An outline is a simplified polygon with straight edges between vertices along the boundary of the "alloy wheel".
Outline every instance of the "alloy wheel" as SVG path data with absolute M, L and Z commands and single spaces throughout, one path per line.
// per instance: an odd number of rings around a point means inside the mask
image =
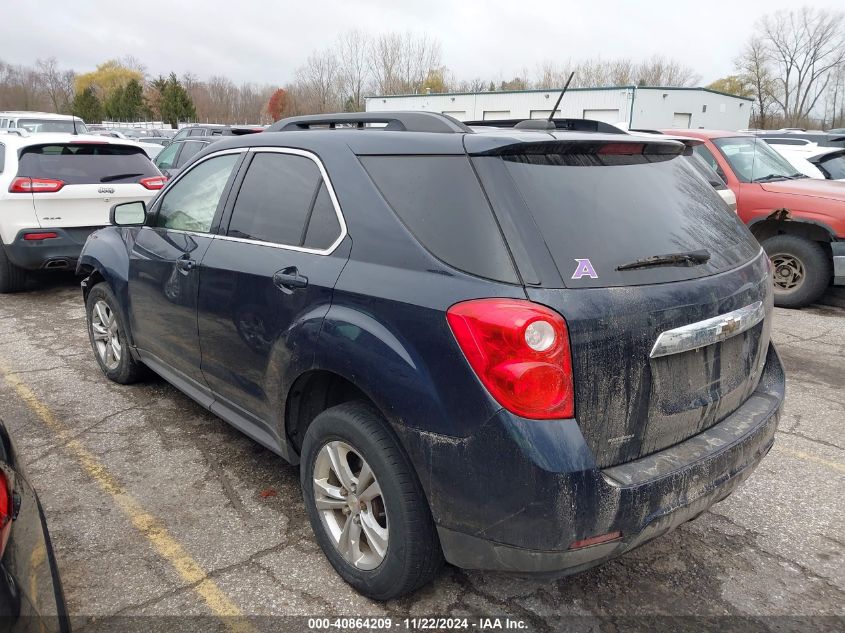
M 119 336 L 119 328 L 115 313 L 105 301 L 99 300 L 94 304 L 90 318 L 94 345 L 98 355 L 104 366 L 110 371 L 116 369 L 120 364 L 122 353 L 122 349 Z
M 316 458 L 313 473 L 313 483 L 315 503 L 323 524 L 337 549 L 347 562 L 362 570 L 373 570 L 381 564 L 387 552 L 389 536 L 387 514 L 380 486 L 371 468 L 355 448 L 343 441 L 330 441 L 321 448 Z

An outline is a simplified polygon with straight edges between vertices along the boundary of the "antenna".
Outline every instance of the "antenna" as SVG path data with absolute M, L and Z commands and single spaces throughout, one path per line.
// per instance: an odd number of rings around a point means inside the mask
M 571 82 L 575 74 L 573 70 L 570 75 L 566 82 L 547 120 L 550 122 L 552 121 L 561 101 Z
M 78 135 L 77 129 L 76 126 L 76 120 L 75 122 L 76 116 L 72 114 L 71 117 L 72 117 L 73 133 L 74 135 Z

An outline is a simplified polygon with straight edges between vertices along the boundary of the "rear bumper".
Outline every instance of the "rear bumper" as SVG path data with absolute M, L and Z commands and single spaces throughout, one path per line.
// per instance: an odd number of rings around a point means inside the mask
M 102 227 L 74 227 L 72 228 L 36 228 L 20 230 L 11 244 L 4 245 L 8 257 L 11 262 L 19 267 L 29 270 L 50 269 L 65 269 L 74 270 L 82 248 L 89 235 Z M 56 238 L 37 240 L 25 240 L 24 235 L 31 233 L 48 233 L 56 233 Z
M 831 245 L 833 265 L 834 285 L 845 285 L 845 241 L 839 241 L 837 242 L 832 242 Z
M 761 383 L 751 397 L 731 415 L 702 433 L 665 450 L 637 460 L 602 470 L 594 467 L 586 446 L 577 442 L 575 421 L 554 421 L 571 427 L 564 432 L 536 421 L 492 420 L 487 434 L 494 443 L 508 440 L 493 431 L 495 426 L 511 427 L 509 440 L 517 445 L 503 455 L 501 449 L 479 438 L 458 442 L 459 450 L 448 457 L 454 466 L 438 465 L 420 477 L 427 490 L 446 559 L 459 567 L 548 575 L 563 575 L 578 572 L 620 555 L 688 521 L 729 495 L 754 469 L 771 448 L 784 396 L 785 385 L 782 367 L 774 347 L 770 346 Z M 619 531 L 623 535 L 615 541 L 578 549 L 568 549 L 574 541 Z M 475 452 L 483 452 L 493 468 L 475 468 L 482 456 Z M 441 442 L 428 453 L 430 457 L 448 447 Z M 446 502 L 446 494 L 457 497 L 457 502 Z M 443 467 L 443 475 L 431 476 Z M 483 504 L 474 497 L 482 494 Z M 495 471 L 506 474 L 497 478 Z

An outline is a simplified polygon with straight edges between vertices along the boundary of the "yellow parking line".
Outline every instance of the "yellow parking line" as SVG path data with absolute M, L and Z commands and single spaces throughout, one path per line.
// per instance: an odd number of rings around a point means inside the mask
M 159 554 L 170 563 L 185 583 L 195 585 L 192 589 L 201 597 L 215 616 L 224 617 L 228 629 L 238 633 L 246 633 L 254 629 L 241 617 L 242 613 L 175 538 L 170 535 L 164 525 L 154 516 L 145 510 L 124 488 L 99 460 L 79 441 L 71 437 L 71 430 L 53 414 L 49 407 L 38 399 L 34 392 L 15 375 L 0 365 L 0 373 L 24 402 L 46 426 L 56 433 L 58 442 L 65 442 L 64 447 L 76 460 L 85 472 L 110 496 L 135 527 L 152 545 Z
M 845 464 L 840 463 L 825 459 L 803 451 L 793 450 L 776 445 L 779 451 L 784 453 L 801 459 L 819 464 L 838 472 L 845 473 Z

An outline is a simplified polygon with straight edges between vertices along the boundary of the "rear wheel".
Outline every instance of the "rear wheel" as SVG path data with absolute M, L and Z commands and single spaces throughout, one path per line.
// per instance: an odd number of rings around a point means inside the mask
M 349 402 L 330 408 L 317 416 L 307 430 L 302 447 L 301 482 L 307 512 L 317 539 L 329 561 L 342 578 L 362 594 L 375 600 L 389 600 L 413 591 L 433 578 L 444 562 L 439 541 L 425 497 L 411 465 L 381 415 L 365 402 Z
M 86 306 L 89 338 L 97 361 L 102 371 L 110 380 L 122 384 L 130 384 L 139 380 L 143 375 L 145 369 L 143 364 L 133 358 L 129 349 L 126 321 L 120 309 L 118 301 L 107 284 L 103 282 L 94 286 L 87 295 Z
M 817 300 L 825 291 L 829 283 L 831 274 L 831 261 L 823 247 L 817 242 L 793 235 L 781 234 L 765 240 L 763 246 L 773 265 L 774 271 L 774 301 L 776 306 L 792 308 L 806 306 Z
M 28 278 L 28 274 L 26 270 L 15 265 L 8 259 L 4 246 L 0 243 L 0 293 L 13 293 L 18 292 L 24 289 Z

